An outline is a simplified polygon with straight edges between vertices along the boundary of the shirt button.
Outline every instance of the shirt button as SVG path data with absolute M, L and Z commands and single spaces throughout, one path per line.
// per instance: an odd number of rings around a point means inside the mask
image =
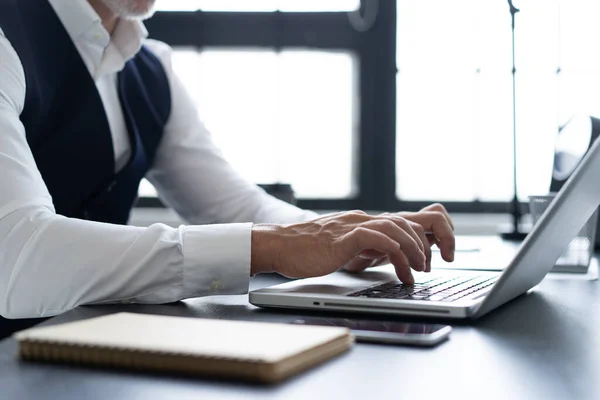
M 221 281 L 217 279 L 216 279 L 211 283 L 210 287 L 212 291 L 219 291 L 222 287 L 223 286 Z
M 111 181 L 107 188 L 107 192 L 109 192 L 109 193 L 113 190 L 116 185 L 116 181 L 112 181 L 112 183 Z

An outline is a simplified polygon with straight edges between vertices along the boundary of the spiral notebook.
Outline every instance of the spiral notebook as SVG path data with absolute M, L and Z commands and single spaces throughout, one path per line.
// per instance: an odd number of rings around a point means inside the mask
M 14 335 L 19 345 L 19 355 L 23 360 L 40 361 L 124 369 L 132 369 L 224 379 L 233 379 L 269 383 L 278 382 L 325 361 L 349 349 L 353 342 L 353 337 L 347 328 L 311 326 L 257 322 L 216 320 L 124 313 L 118 313 L 81 321 L 52 326 L 31 328 Z

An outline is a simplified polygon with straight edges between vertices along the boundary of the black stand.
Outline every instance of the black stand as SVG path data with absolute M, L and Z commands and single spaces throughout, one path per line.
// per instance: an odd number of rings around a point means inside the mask
M 512 231 L 501 233 L 502 238 L 507 240 L 520 241 L 524 240 L 527 234 L 520 230 L 520 223 L 522 214 L 518 197 L 517 176 L 517 157 L 516 112 L 516 74 L 515 51 L 515 16 L 520 10 L 514 6 L 512 0 L 508 0 L 512 22 L 512 69 L 513 103 L 513 153 L 514 157 L 513 164 L 513 197 L 510 203 L 512 219 Z

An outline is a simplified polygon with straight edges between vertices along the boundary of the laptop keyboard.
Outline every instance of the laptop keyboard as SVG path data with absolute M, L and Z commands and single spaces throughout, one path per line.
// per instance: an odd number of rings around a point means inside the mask
M 491 286 L 497 281 L 498 276 L 484 275 L 486 276 L 473 276 L 439 277 L 417 282 L 413 285 L 408 285 L 393 281 L 352 293 L 346 296 L 353 297 L 395 299 L 433 301 L 451 302 L 468 296 L 474 297 L 475 293 Z

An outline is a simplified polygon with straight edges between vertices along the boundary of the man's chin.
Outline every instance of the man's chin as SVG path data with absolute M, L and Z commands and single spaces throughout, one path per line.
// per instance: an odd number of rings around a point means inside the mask
M 126 13 L 125 15 L 121 15 L 121 19 L 122 18 L 130 20 L 137 20 L 142 21 L 150 18 L 154 15 L 155 11 L 156 10 L 152 9 L 151 10 L 144 13 Z
M 134 20 L 141 20 L 139 21 L 145 20 L 150 18 L 154 15 L 155 11 L 154 7 L 149 8 L 151 9 L 140 11 L 132 11 L 128 10 L 124 12 L 121 13 L 120 17 L 125 19 Z
M 156 0 L 103 0 L 104 3 L 115 13 L 121 18 L 127 19 L 142 20 L 150 18 L 155 13 L 155 8 Z

